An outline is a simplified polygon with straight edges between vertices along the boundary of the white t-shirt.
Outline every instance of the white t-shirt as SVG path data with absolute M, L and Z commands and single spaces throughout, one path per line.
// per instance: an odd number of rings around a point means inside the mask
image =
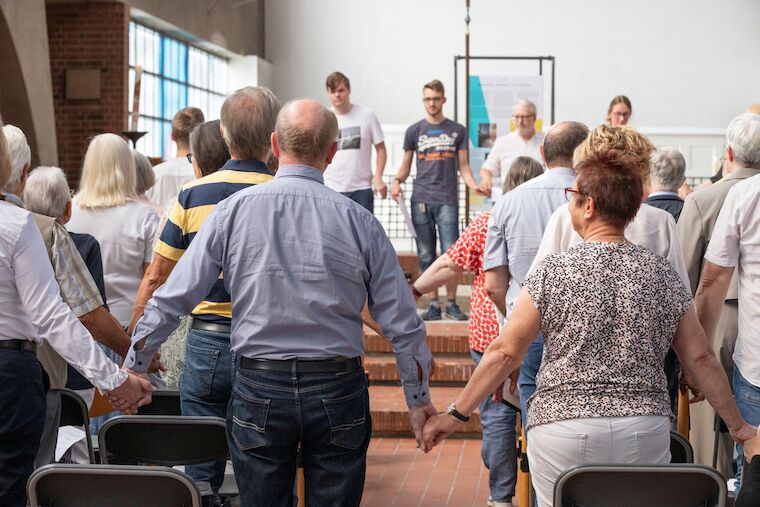
M 492 173 L 494 177 L 502 177 L 506 175 L 514 159 L 520 156 L 530 156 L 543 164 L 539 148 L 544 138 L 544 134 L 537 131 L 526 143 L 516 130 L 508 134 L 497 138 L 482 167 Z
M 107 208 L 81 208 L 75 203 L 72 209 L 72 217 L 65 227 L 71 232 L 91 234 L 100 244 L 107 301 L 110 311 L 123 326 L 128 326 L 137 290 L 143 276 L 143 264 L 151 262 L 153 241 L 159 220 L 158 214 L 148 205 L 133 201 L 120 206 Z
M 676 223 L 671 214 L 661 209 L 642 203 L 635 217 L 626 227 L 624 233 L 627 240 L 634 244 L 647 247 L 656 254 L 667 259 L 682 281 L 685 287 L 689 289 L 690 285 L 676 228 Z M 529 271 L 532 272 L 546 255 L 567 251 L 569 247 L 583 241 L 573 228 L 568 205 L 566 204 L 556 210 L 551 217 L 544 232 L 541 244 Z
M 704 259 L 714 264 L 724 267 L 738 266 L 738 334 L 733 359 L 742 376 L 755 386 L 760 386 L 760 176 L 754 176 L 734 185 L 729 191 L 719 214 Z
M 155 184 L 145 194 L 149 201 L 155 205 L 163 208 L 169 200 L 176 197 L 184 184 L 195 179 L 192 164 L 184 157 L 175 158 L 154 166 L 155 180 Z
M 343 115 L 336 113 L 339 129 L 338 150 L 332 162 L 327 168 L 324 174 L 325 186 L 339 192 L 350 192 L 371 188 L 372 174 L 371 160 L 372 146 L 384 142 L 384 138 L 380 123 L 371 109 L 353 103 L 350 113 Z

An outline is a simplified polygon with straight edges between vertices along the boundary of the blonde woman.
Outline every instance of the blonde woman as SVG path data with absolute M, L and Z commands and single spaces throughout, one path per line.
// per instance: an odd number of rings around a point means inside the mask
M 136 293 L 144 272 L 152 257 L 152 244 L 159 218 L 151 207 L 136 200 L 136 175 L 134 158 L 128 145 L 122 138 L 114 134 L 102 134 L 93 138 L 86 152 L 79 189 L 73 200 L 72 217 L 66 228 L 73 232 L 90 234 L 100 242 L 106 292 L 111 312 L 124 327 L 128 326 Z

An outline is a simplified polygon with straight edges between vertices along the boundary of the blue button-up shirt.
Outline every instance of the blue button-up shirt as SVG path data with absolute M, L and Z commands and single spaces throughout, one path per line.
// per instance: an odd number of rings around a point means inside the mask
M 281 166 L 272 182 L 242 190 L 220 203 L 208 218 L 167 280 L 154 294 L 135 328 L 125 366 L 144 372 L 159 346 L 177 326 L 179 316 L 187 314 L 206 294 L 223 270 L 225 286 L 232 297 L 231 349 L 244 357 L 272 359 L 312 359 L 360 356 L 363 352 L 363 324 L 360 313 L 367 300 L 370 312 L 392 343 L 403 388 L 409 407 L 430 402 L 428 375 L 431 355 L 427 346 L 424 322 L 417 314 L 414 299 L 398 263 L 396 253 L 379 222 L 371 213 L 344 196 L 324 186 L 322 174 L 316 168 L 300 165 Z M 134 344 L 147 337 L 141 349 L 135 351 Z M 418 363 L 423 373 L 421 380 L 418 375 Z
M 567 202 L 563 189 L 574 186 L 575 173 L 571 168 L 559 167 L 545 171 L 545 173 L 522 184 L 501 197 L 494 206 L 488 226 L 484 259 L 484 271 L 507 265 L 510 277 L 506 303 L 508 313 L 519 293 L 521 287 L 541 243 L 544 231 L 553 212 L 559 207 Z

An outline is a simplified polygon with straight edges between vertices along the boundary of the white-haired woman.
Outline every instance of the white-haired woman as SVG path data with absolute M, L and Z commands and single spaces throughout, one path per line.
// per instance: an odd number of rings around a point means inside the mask
M 67 224 L 67 229 L 74 232 L 90 234 L 100 243 L 106 292 L 111 312 L 124 327 L 128 326 L 136 292 L 144 272 L 152 257 L 152 244 L 159 218 L 151 207 L 136 200 L 136 175 L 134 158 L 126 141 L 114 134 L 101 134 L 92 139 L 85 156 L 79 190 L 74 196 L 71 221 Z

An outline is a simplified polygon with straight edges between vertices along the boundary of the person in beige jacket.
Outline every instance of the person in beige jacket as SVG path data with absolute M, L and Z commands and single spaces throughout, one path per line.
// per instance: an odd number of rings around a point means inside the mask
M 700 280 L 705 255 L 716 220 L 729 190 L 737 183 L 760 173 L 760 167 L 747 167 L 737 159 L 736 152 L 744 153 L 750 147 L 741 146 L 744 141 L 729 128 L 726 139 L 726 149 L 723 160 L 724 177 L 713 185 L 699 189 L 687 197 L 677 225 L 678 233 L 693 295 L 696 291 Z M 714 352 L 730 380 L 733 374 L 733 361 L 732 357 L 737 336 L 738 315 L 737 274 L 734 273 L 724 303 L 713 345 Z M 705 400 L 691 405 L 691 431 L 690 438 L 695 454 L 695 462 L 712 465 L 715 440 L 714 428 L 715 412 Z M 733 442 L 727 432 L 720 435 L 716 468 L 727 477 L 733 476 Z

